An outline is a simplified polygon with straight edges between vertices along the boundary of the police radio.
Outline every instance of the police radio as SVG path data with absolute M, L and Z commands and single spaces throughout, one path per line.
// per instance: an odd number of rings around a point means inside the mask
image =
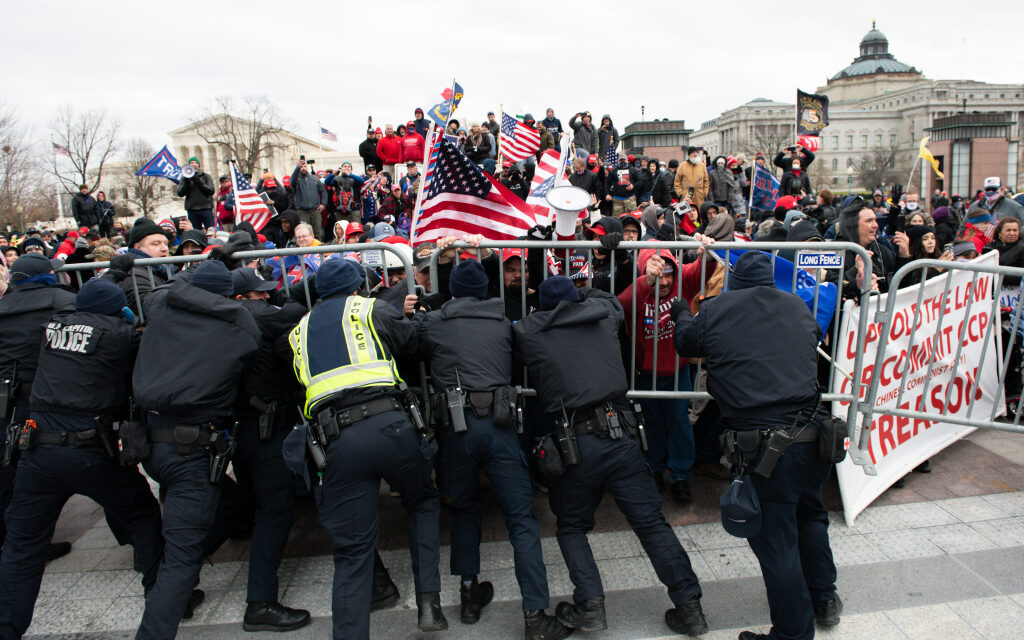
M 457 368 L 456 367 L 455 372 L 457 383 L 455 388 L 446 390 L 446 395 L 448 407 L 452 422 L 452 428 L 454 433 L 465 433 L 468 429 L 465 418 L 463 391 Z

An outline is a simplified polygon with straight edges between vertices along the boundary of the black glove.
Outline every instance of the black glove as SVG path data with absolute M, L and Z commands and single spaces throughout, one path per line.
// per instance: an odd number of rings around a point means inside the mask
M 600 243 L 605 249 L 614 250 L 623 239 L 623 234 L 619 232 L 613 232 L 600 237 Z
M 536 225 L 527 231 L 527 239 L 530 240 L 542 241 L 551 240 L 553 231 L 551 226 Z
M 115 255 L 110 261 L 110 265 L 109 272 L 121 278 L 127 277 L 129 274 L 134 264 L 134 257 L 126 253 L 126 254 Z
M 675 321 L 679 316 L 683 312 L 690 314 L 690 307 L 688 302 L 682 298 L 678 298 L 671 304 L 670 310 L 671 318 Z
M 898 184 L 894 184 L 892 188 L 891 194 L 891 198 L 894 205 L 898 205 L 899 199 L 903 193 L 902 185 Z

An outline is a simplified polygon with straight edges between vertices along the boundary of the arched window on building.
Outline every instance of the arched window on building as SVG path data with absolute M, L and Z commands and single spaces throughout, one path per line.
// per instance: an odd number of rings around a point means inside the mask
M 838 170 L 838 158 L 833 158 L 832 161 L 832 170 L 833 172 Z

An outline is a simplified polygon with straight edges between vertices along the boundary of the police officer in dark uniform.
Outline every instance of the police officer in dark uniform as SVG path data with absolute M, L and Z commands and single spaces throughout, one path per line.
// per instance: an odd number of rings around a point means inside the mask
M 156 583 L 148 598 L 136 640 L 173 638 L 199 576 L 207 538 L 214 526 L 221 493 L 219 483 L 233 448 L 234 404 L 243 369 L 254 361 L 263 336 L 251 313 L 239 302 L 230 298 L 234 291 L 232 276 L 221 261 L 207 261 L 195 270 L 190 283 L 179 281 L 151 292 L 144 302 L 146 325 L 133 375 L 133 388 L 151 446 L 151 454 L 144 462 L 145 471 L 166 489 L 163 517 L 163 532 L 166 544 Z
M 441 489 L 451 501 L 449 506 L 451 522 L 451 573 L 461 577 L 461 622 L 471 625 L 479 620 L 481 609 L 489 603 L 495 592 L 490 582 L 479 582 L 482 501 L 477 477 L 480 469 L 487 473 L 498 499 L 514 551 L 516 574 L 523 600 L 527 640 L 556 640 L 572 633 L 544 612 L 550 601 L 539 533 L 539 523 L 532 513 L 534 496 L 527 467 L 516 434 L 516 396 L 512 386 L 512 324 L 505 316 L 505 302 L 500 298 L 487 299 L 488 279 L 483 266 L 477 260 L 464 260 L 452 270 L 449 287 L 454 298 L 438 310 L 420 316 L 420 350 L 429 360 L 435 387 L 447 396 L 450 414 L 438 436 L 442 453 Z
M 707 357 L 708 389 L 720 405 L 727 437 L 758 432 L 769 434 L 782 429 L 795 430 L 793 440 L 767 478 L 751 474 L 762 512 L 762 531 L 747 541 L 760 562 L 767 593 L 773 627 L 769 635 L 743 631 L 739 640 L 763 640 L 778 638 L 798 640 L 814 638 L 814 620 L 824 627 L 837 626 L 842 607 L 835 585 L 837 575 L 827 532 L 829 520 L 820 496 L 832 465 L 819 457 L 816 432 L 825 413 L 817 402 L 817 348 L 821 331 L 805 303 L 798 296 L 776 289 L 770 255 L 750 250 L 738 259 L 727 283 L 729 291 L 704 302 L 695 318 L 684 301 L 673 305 L 671 311 L 676 323 L 674 338 L 677 351 L 684 357 Z M 749 453 L 752 466 L 760 460 L 757 454 Z M 757 334 L 758 340 L 751 342 L 749 336 Z
M 48 544 L 65 502 L 76 493 L 90 497 L 129 529 L 147 594 L 154 585 L 162 551 L 160 507 L 136 466 L 121 466 L 117 458 L 118 451 L 112 425 L 126 416 L 131 372 L 140 336 L 123 312 L 128 302 L 123 292 L 113 283 L 95 279 L 86 282 L 76 296 L 75 311 L 54 315 L 45 326 L 45 336 L 32 388 L 30 420 L 19 436 L 25 447 L 18 467 L 16 490 L 6 515 L 9 530 L 0 566 L 0 638 L 20 638 L 29 626 L 42 579 Z
M 392 354 L 417 352 L 417 326 L 392 305 L 356 295 L 365 276 L 352 260 L 336 259 L 325 262 L 317 272 L 316 288 L 322 300 L 289 335 L 295 374 L 306 390 L 304 414 L 315 421 L 311 426 L 326 442 L 326 464 L 316 493 L 319 519 L 333 546 L 335 569 L 332 609 L 334 639 L 368 640 L 375 543 L 377 538 L 377 503 L 381 477 L 401 495 L 402 503 L 409 515 L 409 535 L 420 631 L 436 631 L 448 628 L 440 603 L 438 519 L 440 499 L 431 479 L 431 450 L 425 439 L 415 429 L 403 410 L 402 382 Z
M 288 371 L 289 363 L 275 355 L 275 343 L 289 332 L 306 312 L 306 307 L 292 301 L 279 308 L 268 304 L 269 293 L 276 288 L 276 283 L 263 279 L 254 268 L 243 267 L 233 271 L 234 295 L 253 315 L 262 333 L 259 355 L 242 376 L 242 390 L 238 396 L 236 416 L 238 420 L 237 447 L 232 464 L 238 482 L 249 487 L 255 500 L 255 519 L 250 546 L 247 604 L 242 627 L 247 631 L 289 631 L 307 625 L 311 619 L 308 611 L 284 607 L 278 600 L 278 567 L 295 517 L 295 482 L 282 457 L 282 445 L 284 438 L 298 419 L 296 406 L 301 402 L 302 391 Z
M 27 253 L 14 261 L 10 268 L 10 287 L 0 302 L 0 424 L 4 428 L 0 437 L 7 448 L 10 435 L 8 425 L 20 424 L 30 417 L 29 404 L 45 325 L 53 314 L 74 310 L 75 294 L 57 285 L 54 269 L 62 265 L 61 261 L 47 259 L 42 253 Z M 11 500 L 16 469 L 13 463 L 6 466 L 0 466 L 0 549 L 3 545 L 6 531 L 2 516 Z M 70 544 L 64 542 L 50 552 L 51 559 L 70 552 Z
M 557 518 L 557 538 L 575 588 L 572 603 L 560 603 L 556 608 L 557 619 L 568 626 L 585 631 L 607 629 L 603 585 L 586 535 L 594 526 L 594 513 L 605 490 L 613 496 L 632 527 L 676 607 L 666 611 L 665 622 L 674 632 L 697 636 L 708 630 L 700 602 L 701 589 L 688 557 L 661 512 L 661 499 L 637 438 L 644 439 L 638 414 L 626 399 L 628 384 L 620 353 L 619 332 L 624 310 L 610 293 L 588 288 L 578 289 L 569 278 L 558 276 L 546 279 L 538 289 L 540 310 L 514 325 L 515 356 L 524 363 L 544 410 L 557 424 L 552 436 L 564 466 L 564 474 L 549 481 L 550 505 Z

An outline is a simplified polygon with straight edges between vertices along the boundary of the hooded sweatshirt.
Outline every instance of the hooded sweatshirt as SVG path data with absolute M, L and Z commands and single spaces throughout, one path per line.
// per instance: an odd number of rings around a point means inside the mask
M 639 251 L 638 265 L 641 275 L 617 297 L 625 312 L 625 328 L 627 336 L 633 335 L 632 325 L 639 315 L 642 319 L 636 329 L 636 358 L 638 371 L 650 374 L 654 370 L 655 328 L 657 324 L 657 375 L 664 376 L 674 375 L 676 363 L 683 369 L 689 360 L 677 356 L 673 342 L 675 323 L 671 316 L 670 309 L 681 283 L 681 297 L 688 301 L 700 296 L 702 264 L 700 260 L 684 265 L 681 269 L 671 251 L 664 249 L 658 251 L 667 264 L 672 266 L 674 274 L 669 297 L 659 297 L 657 311 L 654 306 L 658 283 L 650 287 L 645 276 L 647 263 L 655 254 L 655 249 Z M 715 270 L 710 264 L 705 274 L 708 280 Z M 633 291 L 636 287 L 636 311 L 633 306 Z
M 641 222 L 644 233 L 642 237 L 643 241 L 656 239 L 659 227 L 657 220 L 660 209 L 658 205 L 652 204 L 645 208 L 641 216 Z

